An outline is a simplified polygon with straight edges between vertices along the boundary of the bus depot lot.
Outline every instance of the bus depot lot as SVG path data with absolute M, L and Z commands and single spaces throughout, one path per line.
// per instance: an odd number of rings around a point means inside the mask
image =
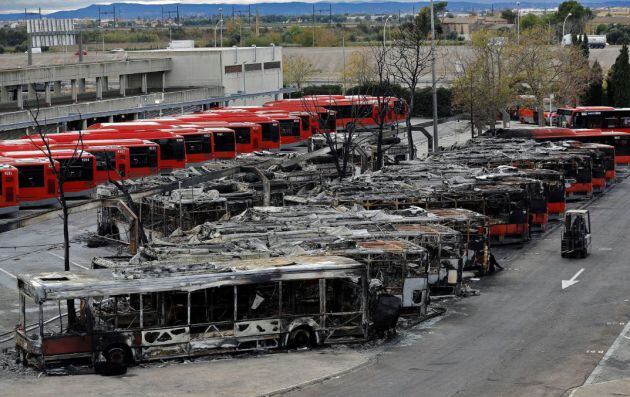
M 259 355 L 209 357 L 192 362 L 176 360 L 132 367 L 126 375 L 117 377 L 94 375 L 55 377 L 38 376 L 38 372 L 15 374 L 5 370 L 0 372 L 0 386 L 3 396 L 45 396 L 59 393 L 91 396 L 102 395 L 180 395 L 253 396 L 285 393 L 299 395 L 406 395 L 449 396 L 459 389 L 461 395 L 541 395 L 560 396 L 584 383 L 630 317 L 630 306 L 625 271 L 630 248 L 623 243 L 630 220 L 626 212 L 630 185 L 626 180 L 589 205 L 593 217 L 594 253 L 585 260 L 570 260 L 559 258 L 559 229 L 549 230 L 529 244 L 504 247 L 494 251 L 506 270 L 472 285 L 482 291 L 480 296 L 452 302 L 446 315 L 433 322 L 403 332 L 392 342 Z M 63 262 L 50 253 L 61 254 L 58 249 L 35 249 L 15 248 L 22 257 L 16 262 L 3 251 L 0 267 L 9 272 L 58 269 Z M 32 245 L 58 241 L 59 221 L 50 222 L 3 235 L 3 246 L 27 242 L 24 236 L 32 236 Z M 0 276 L 1 331 L 11 330 L 18 317 L 14 280 L 3 272 Z M 73 246 L 73 267 L 88 264 L 92 256 L 102 254 L 104 249 L 89 249 L 76 242 Z M 73 239 L 94 228 L 91 214 L 73 219 L 71 230 Z M 577 284 L 562 292 L 560 280 L 569 278 L 581 268 L 586 268 Z M 593 396 L 602 394 L 579 394 L 575 396 Z

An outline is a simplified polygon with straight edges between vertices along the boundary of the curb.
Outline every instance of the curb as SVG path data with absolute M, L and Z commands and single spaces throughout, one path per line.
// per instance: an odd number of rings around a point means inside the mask
M 285 387 L 271 392 L 269 393 L 256 395 L 255 397 L 267 397 L 280 395 L 286 393 L 319 383 L 322 383 L 328 380 L 348 374 L 354 372 L 374 363 L 376 359 L 383 352 L 379 352 L 373 356 L 365 359 L 365 360 L 351 367 L 332 374 L 326 375 L 319 378 L 314 379 L 290 386 Z

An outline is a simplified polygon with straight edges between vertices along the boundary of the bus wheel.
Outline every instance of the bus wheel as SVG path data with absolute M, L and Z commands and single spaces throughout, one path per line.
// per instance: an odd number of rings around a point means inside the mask
M 119 375 L 125 374 L 127 371 L 128 356 L 128 352 L 125 347 L 116 345 L 117 346 L 112 346 L 106 349 L 103 354 L 105 358 L 106 362 L 102 364 L 98 370 L 101 374 L 106 376 Z
M 313 345 L 314 339 L 312 332 L 308 328 L 304 327 L 299 327 L 290 332 L 288 344 L 290 348 L 297 349 L 309 348 Z

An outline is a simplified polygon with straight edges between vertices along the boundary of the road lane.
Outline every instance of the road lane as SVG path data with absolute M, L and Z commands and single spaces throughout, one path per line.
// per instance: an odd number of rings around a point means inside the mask
M 593 252 L 587 259 L 564 259 L 560 257 L 560 230 L 556 229 L 519 252 L 500 274 L 482 279 L 476 286 L 481 289 L 481 296 L 465 299 L 453 305 L 446 317 L 432 328 L 414 332 L 416 342 L 397 345 L 379 357 L 372 365 L 345 376 L 299 390 L 288 395 L 325 396 L 351 395 L 370 396 L 562 396 L 566 391 L 583 383 L 630 317 L 630 291 L 627 287 L 630 280 L 630 246 L 627 232 L 630 228 L 630 213 L 626 212 L 630 201 L 630 181 L 614 188 L 605 196 L 590 205 L 593 228 Z M 578 283 L 563 291 L 561 283 L 583 269 Z

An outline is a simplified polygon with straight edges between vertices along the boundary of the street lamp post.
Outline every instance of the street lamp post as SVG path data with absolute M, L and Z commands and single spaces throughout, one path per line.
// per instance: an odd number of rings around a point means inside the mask
M 562 40 L 564 40 L 565 32 L 565 27 L 567 19 L 571 16 L 572 16 L 572 13 L 568 13 L 563 22 L 562 29 L 562 34 L 561 43 L 562 45 Z M 573 43 L 571 44 L 576 44 L 574 43 Z
M 386 32 L 387 22 L 391 19 L 391 15 L 387 17 L 384 23 L 383 30 L 383 47 L 385 47 L 386 43 Z
M 437 120 L 438 116 L 437 105 L 437 98 L 436 75 L 436 57 L 435 50 L 436 52 L 435 41 L 435 32 L 434 9 L 433 0 L 431 0 L 430 3 L 431 32 L 431 61 L 432 83 L 433 116 L 433 151 L 438 153 L 438 129 Z
M 220 26 L 220 47 L 224 46 L 223 45 L 223 12 L 222 8 L 219 9 L 220 13 L 220 22 L 219 20 Z

